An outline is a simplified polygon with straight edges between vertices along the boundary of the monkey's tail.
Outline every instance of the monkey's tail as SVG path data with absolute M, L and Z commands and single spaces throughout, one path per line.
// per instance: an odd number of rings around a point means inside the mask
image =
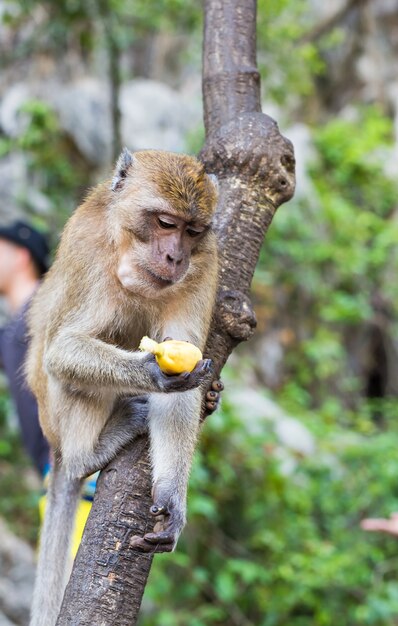
M 55 461 L 51 474 L 45 516 L 40 538 L 39 554 L 32 605 L 30 626 L 55 626 L 61 605 L 66 584 L 66 579 L 68 568 L 70 542 L 82 480 L 68 478 L 63 468 Z

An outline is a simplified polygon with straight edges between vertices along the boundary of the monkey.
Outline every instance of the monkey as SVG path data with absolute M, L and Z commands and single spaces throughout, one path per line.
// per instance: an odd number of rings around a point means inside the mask
M 54 262 L 33 299 L 29 314 L 30 347 L 26 363 L 27 380 L 37 399 L 41 426 L 52 448 L 53 460 L 46 513 L 40 540 L 40 549 L 31 615 L 31 626 L 55 626 L 64 594 L 69 541 L 75 511 L 83 478 L 104 467 L 132 438 L 149 431 L 152 471 L 152 517 L 163 521 L 143 537 L 134 537 L 133 546 L 144 552 L 172 552 L 185 523 L 187 483 L 199 427 L 203 387 L 212 376 L 212 362 L 208 359 L 201 360 L 192 372 L 168 376 L 161 371 L 153 356 L 137 350 L 142 335 L 147 335 L 159 341 L 166 337 L 189 341 L 204 350 L 214 306 L 218 279 L 217 244 L 212 224 L 218 197 L 215 176 L 206 174 L 203 165 L 194 157 L 162 151 L 146 150 L 131 153 L 126 147 L 118 159 L 112 180 L 96 186 L 72 215 L 64 228 Z M 217 382 L 207 397 L 209 410 L 214 410 L 220 386 Z

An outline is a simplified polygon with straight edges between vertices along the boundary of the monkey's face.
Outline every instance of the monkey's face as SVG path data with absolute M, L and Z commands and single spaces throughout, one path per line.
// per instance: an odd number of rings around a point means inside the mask
M 194 220 L 188 221 L 170 211 L 144 211 L 139 219 L 125 231 L 123 239 L 122 250 L 117 274 L 122 285 L 127 289 L 152 296 L 182 282 L 192 271 L 192 256 L 199 250 L 209 230 L 209 226 Z
M 147 151 L 131 154 L 125 148 L 117 164 L 111 187 L 113 194 L 112 227 L 119 252 L 118 279 L 127 290 L 153 297 L 193 277 L 200 266 L 202 253 L 206 253 L 206 245 L 217 200 L 217 187 L 213 178 L 206 174 L 202 164 L 193 157 L 165 152 Z

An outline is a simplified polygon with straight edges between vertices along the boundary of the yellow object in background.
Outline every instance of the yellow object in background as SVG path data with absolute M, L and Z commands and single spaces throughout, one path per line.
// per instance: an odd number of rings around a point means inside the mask
M 165 373 L 170 375 L 177 374 L 184 372 L 191 372 L 199 361 L 203 358 L 202 353 L 199 348 L 188 342 L 175 340 L 169 340 L 159 343 L 147 337 L 143 337 L 139 346 L 140 350 L 149 352 L 155 355 L 156 360 L 161 370 Z
M 74 530 L 72 535 L 71 552 L 73 559 L 76 556 L 81 540 L 86 522 L 92 506 L 92 502 L 84 499 L 80 499 L 76 513 Z M 41 523 L 43 523 L 46 506 L 46 495 L 43 495 L 39 501 L 39 511 Z

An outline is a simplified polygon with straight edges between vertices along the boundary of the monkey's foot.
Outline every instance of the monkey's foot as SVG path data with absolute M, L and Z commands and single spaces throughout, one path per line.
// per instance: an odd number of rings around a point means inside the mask
M 171 510 L 166 506 L 154 504 L 150 510 L 151 514 L 157 519 L 153 532 L 147 533 L 142 537 L 134 536 L 130 541 L 130 547 L 139 549 L 144 552 L 153 553 L 172 552 L 176 546 L 179 536 L 184 525 L 184 515 L 179 511 L 175 510 Z

